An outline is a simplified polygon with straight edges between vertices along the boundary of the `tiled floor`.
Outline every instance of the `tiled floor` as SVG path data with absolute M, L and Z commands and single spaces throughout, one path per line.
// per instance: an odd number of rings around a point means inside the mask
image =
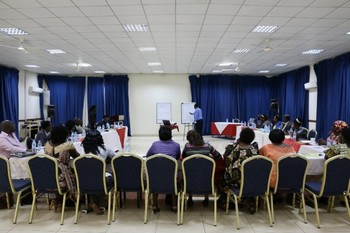
M 161 201 L 161 211 L 156 215 L 149 211 L 149 219 L 147 224 L 143 224 L 144 208 L 137 209 L 135 200 L 128 199 L 122 209 L 117 211 L 116 217 L 116 221 L 111 223 L 111 225 L 107 225 L 106 215 L 98 216 L 92 213 L 87 214 L 79 213 L 78 223 L 74 224 L 74 209 L 69 207 L 66 211 L 64 226 L 59 225 L 60 214 L 49 211 L 43 201 L 38 205 L 38 209 L 35 213 L 32 225 L 28 223 L 30 205 L 20 206 L 19 216 L 17 224 L 12 224 L 12 220 L 14 209 L 9 210 L 5 209 L 0 209 L 0 233 L 9 232 L 13 233 L 18 232 L 25 232 L 29 233 L 33 232 L 83 232 L 136 233 L 140 232 L 144 233 L 181 232 L 205 233 L 218 232 L 222 233 L 236 231 L 235 225 L 236 221 L 235 212 L 231 211 L 229 215 L 225 215 L 224 211 L 218 209 L 218 222 L 216 228 L 213 224 L 213 202 L 211 201 L 208 207 L 202 207 L 201 202 L 202 198 L 198 198 L 198 201 L 195 200 L 194 206 L 186 211 L 184 217 L 184 224 L 180 226 L 176 226 L 176 215 L 168 209 L 171 209 Z M 308 224 L 304 224 L 302 215 L 298 213 L 298 209 L 292 209 L 289 205 L 277 204 L 275 207 L 275 224 L 271 228 L 268 223 L 267 210 L 260 210 L 256 214 L 251 215 L 243 209 L 240 213 L 241 227 L 239 231 L 243 233 L 264 232 L 283 232 L 300 233 L 305 232 L 309 233 L 316 232 L 350 232 L 350 222 L 345 207 L 340 206 L 336 206 L 333 213 L 326 213 L 324 206 L 321 206 L 321 230 L 316 227 L 315 213 L 313 208 L 307 207 Z M 153 141 L 157 139 L 156 137 L 132 137 L 130 140 L 131 151 L 140 154 L 145 154 L 148 148 Z M 205 140 L 210 142 L 216 148 L 222 153 L 225 147 L 228 143 L 232 143 L 232 140 L 217 138 L 205 137 Z M 173 138 L 183 146 L 185 142 L 181 136 L 177 136 Z

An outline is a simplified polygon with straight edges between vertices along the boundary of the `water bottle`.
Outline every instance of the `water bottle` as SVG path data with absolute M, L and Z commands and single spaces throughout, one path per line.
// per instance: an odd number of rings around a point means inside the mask
M 37 150 L 36 146 L 36 143 L 34 139 L 32 142 L 32 152 L 36 153 L 37 152 L 36 148 Z
M 332 143 L 330 137 L 327 137 L 327 145 L 328 147 L 332 146 Z
M 297 141 L 297 133 L 293 131 L 293 133 L 292 137 L 294 141 Z
M 126 152 L 130 152 L 130 145 L 128 141 L 127 140 L 124 150 Z
M 107 121 L 106 126 L 107 127 L 105 128 L 110 129 L 110 125 Z
M 226 122 L 228 122 L 228 118 L 226 118 Z
M 86 131 L 83 127 L 82 133 L 82 137 L 85 138 L 86 134 Z
M 42 144 L 41 140 L 39 140 L 37 146 L 37 151 L 40 151 L 42 148 Z

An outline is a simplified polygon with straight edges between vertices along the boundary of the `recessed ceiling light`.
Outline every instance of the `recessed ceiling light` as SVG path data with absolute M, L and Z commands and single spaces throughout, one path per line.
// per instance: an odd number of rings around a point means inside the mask
M 90 67 L 93 65 L 86 63 L 76 63 L 73 65 L 77 66 L 82 67 Z
M 309 55 L 318 54 L 324 51 L 324 49 L 313 49 L 311 50 L 310 50 L 302 52 L 302 54 L 305 54 Z
M 94 73 L 99 74 L 105 74 L 107 72 L 103 71 L 94 71 Z
M 226 72 L 235 71 L 235 69 L 222 69 L 222 72 Z
M 152 62 L 148 63 L 148 66 L 161 66 L 161 63 L 159 62 Z
M 280 63 L 275 65 L 275 66 L 279 67 L 283 67 L 289 65 L 284 63 Z
M 25 65 L 26 67 L 33 68 L 39 68 L 39 66 L 35 65 Z
M 156 51 L 156 48 L 154 47 L 141 47 L 137 49 L 141 52 L 152 52 Z
M 56 71 L 49 71 L 49 73 L 54 74 L 58 74 L 60 72 Z
M 160 70 L 154 70 L 153 73 L 164 73 L 164 71 Z
M 222 73 L 222 70 L 213 70 L 212 73 Z
M 28 33 L 18 28 L 0 28 L 0 32 L 2 32 L 8 35 L 27 35 Z
M 232 52 L 235 53 L 247 53 L 251 51 L 251 49 L 243 48 L 245 49 L 236 49 Z
M 272 33 L 277 30 L 278 26 L 267 26 L 260 25 L 256 26 L 252 31 L 253 32 L 270 33 Z
M 124 30 L 127 32 L 148 32 L 149 30 L 149 29 L 148 25 L 144 24 L 125 24 L 127 25 L 123 25 Z
M 350 32 L 347 32 L 346 35 L 350 35 Z
M 60 49 L 46 49 L 47 52 L 51 54 L 65 54 L 66 52 Z
M 226 62 L 222 62 L 224 63 L 220 63 L 219 66 L 226 66 L 237 65 L 237 63 L 235 62 L 230 62 L 232 63 Z
M 263 70 L 259 71 L 259 73 L 269 73 L 271 71 L 267 70 Z

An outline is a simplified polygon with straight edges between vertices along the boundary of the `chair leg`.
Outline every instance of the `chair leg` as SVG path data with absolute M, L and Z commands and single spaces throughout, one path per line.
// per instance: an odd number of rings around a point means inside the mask
M 346 207 L 348 212 L 349 218 L 350 220 L 350 210 L 349 206 L 348 197 L 347 195 L 344 195 L 344 199 Z M 349 196 L 350 198 L 350 195 Z
M 14 216 L 13 220 L 13 224 L 16 224 L 17 220 L 19 206 L 22 192 L 24 191 L 22 190 L 20 191 L 19 191 L 17 195 L 17 199 L 16 203 Z
M 304 192 L 302 192 L 301 195 L 301 201 L 303 210 L 304 218 L 304 222 L 306 225 L 307 221 L 306 210 L 305 204 L 305 201 Z
M 107 218 L 107 224 L 110 225 L 111 215 L 111 206 L 112 192 L 113 190 L 109 192 L 108 195 L 108 203 Z
M 274 194 L 270 193 L 270 197 L 271 209 L 271 218 L 273 225 L 274 223 L 274 208 L 273 199 L 273 195 Z
M 180 201 L 181 203 L 180 199 L 181 193 L 178 193 L 177 196 L 177 225 L 180 225 L 180 211 L 181 213 L 180 208 Z
M 185 198 L 186 194 L 183 192 L 182 191 L 181 198 L 181 210 L 180 223 L 183 224 L 184 209 L 185 203 Z
M 149 195 L 147 191 L 145 191 L 145 207 L 144 220 L 144 224 L 148 223 L 147 222 L 148 207 Z
M 113 194 L 113 201 L 112 216 L 112 220 L 114 223 L 115 219 L 115 215 L 116 207 L 116 203 L 117 191 L 114 191 Z
M 32 193 L 33 197 L 32 204 L 29 220 L 29 224 L 33 223 L 32 222 L 33 217 L 34 209 L 36 205 L 36 198 L 37 194 L 34 192 Z
M 226 212 L 225 210 L 227 216 L 229 212 L 229 205 L 231 192 L 229 190 L 227 193 L 226 204 L 225 208 L 226 206 Z
M 234 195 L 235 208 L 236 212 L 236 225 L 238 231 L 240 228 L 240 222 L 238 208 L 238 200 L 236 195 Z M 227 206 L 226 207 L 227 209 Z
M 318 228 L 320 228 L 320 220 L 318 207 L 318 203 L 316 195 L 312 193 L 314 202 L 315 210 L 317 225 Z
M 65 206 L 66 202 L 66 197 L 67 193 L 64 193 L 63 197 L 61 215 L 61 225 L 63 225 L 64 221 Z
M 269 199 L 267 193 L 264 197 L 264 199 L 267 205 L 269 219 L 270 227 L 274 226 L 273 225 L 272 222 L 271 213 Z
M 78 193 L 77 196 L 77 202 L 75 208 L 75 217 L 74 224 L 78 223 L 77 222 L 78 216 L 79 207 L 80 199 L 80 193 Z
M 5 193 L 6 197 L 7 209 L 10 209 L 10 204 L 9 193 L 7 192 Z
M 216 202 L 217 198 L 217 194 L 215 191 L 214 196 L 214 226 L 217 226 L 217 200 Z
M 296 196 L 295 192 L 294 194 L 293 192 L 292 206 L 294 208 L 295 208 Z

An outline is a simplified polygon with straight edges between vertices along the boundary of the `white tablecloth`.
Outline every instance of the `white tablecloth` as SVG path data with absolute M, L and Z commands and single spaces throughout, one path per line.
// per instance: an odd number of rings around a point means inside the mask
M 255 138 L 253 142 L 257 142 L 259 147 L 260 148 L 267 144 L 269 144 L 272 142 L 269 139 L 269 133 L 265 133 L 258 130 L 254 130 L 255 136 Z M 239 137 L 240 133 L 242 129 L 242 126 L 237 126 L 236 131 L 236 141 Z
M 324 158 L 324 152 L 327 148 L 321 146 L 315 145 L 301 145 L 299 151 L 299 153 L 305 156 L 309 161 L 309 166 L 308 170 L 307 175 L 322 175 L 323 173 L 325 159 Z
M 109 148 L 115 151 L 117 150 L 121 151 L 126 144 L 127 138 L 127 136 L 128 128 L 125 126 L 119 129 L 109 129 L 109 131 L 107 132 L 102 132 L 101 134 L 103 138 L 105 144 L 107 148 Z M 75 148 L 80 154 L 84 153 L 82 145 L 80 141 L 74 143 Z M 118 133 L 117 134 L 117 130 L 123 131 L 124 134 L 123 137 L 120 137 Z M 122 142 L 121 138 L 124 138 Z

